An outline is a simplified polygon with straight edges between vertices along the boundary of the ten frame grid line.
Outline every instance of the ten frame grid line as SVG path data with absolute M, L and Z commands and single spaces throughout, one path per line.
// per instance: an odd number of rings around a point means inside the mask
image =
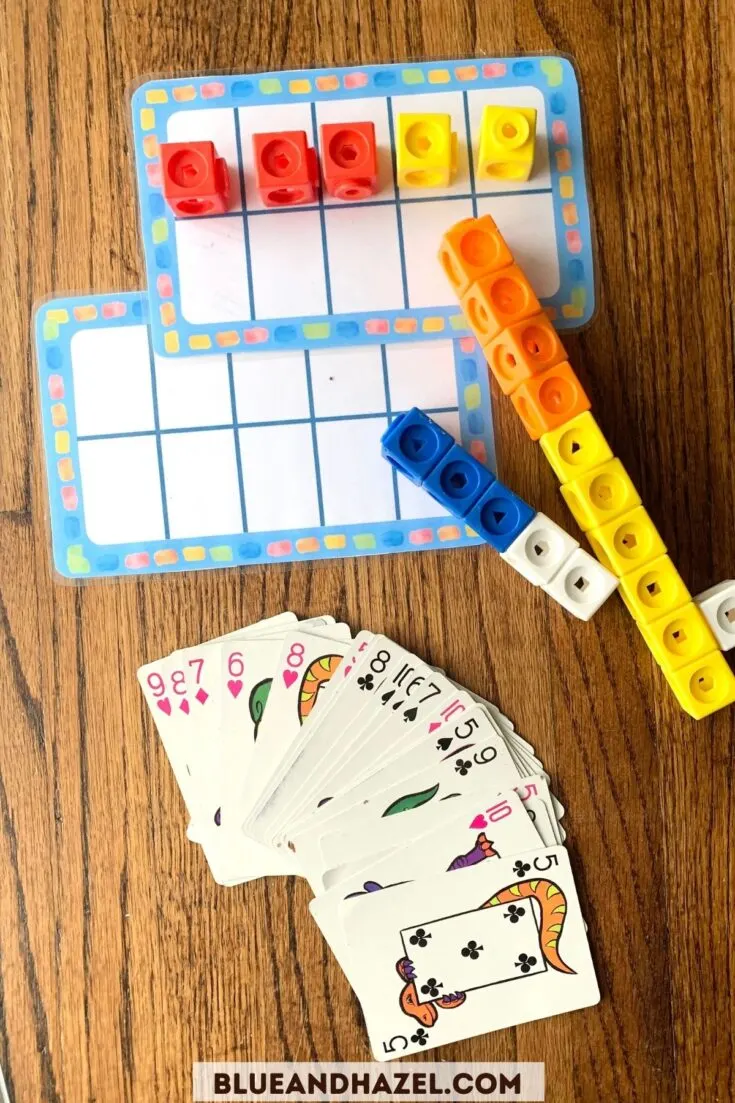
M 327 240 L 326 211 L 395 205 L 404 310 L 411 309 L 408 290 L 408 277 L 401 211 L 402 205 L 430 202 L 445 202 L 471 200 L 473 217 L 478 217 L 478 198 L 505 197 L 509 195 L 532 195 L 552 193 L 553 187 L 523 189 L 521 192 L 495 191 L 482 192 L 480 197 L 476 192 L 474 158 L 468 92 L 462 91 L 465 138 L 468 152 L 469 192 L 448 195 L 412 196 L 401 195 L 397 180 L 397 173 L 394 112 L 391 96 L 385 96 L 391 145 L 391 159 L 393 174 L 394 197 L 390 199 L 368 199 L 352 203 L 325 203 L 320 180 L 317 203 L 270 208 L 254 211 L 248 209 L 245 176 L 246 166 L 243 154 L 239 115 L 241 108 L 233 108 L 235 142 L 238 161 L 238 176 L 241 210 L 195 216 L 185 219 L 174 218 L 174 222 L 185 222 L 242 217 L 250 321 L 260 320 L 255 309 L 253 271 L 248 218 L 276 214 L 311 211 L 319 212 L 327 315 L 333 315 L 332 291 Z M 317 110 L 316 100 L 311 102 L 312 143 L 315 149 L 319 150 Z
M 245 488 L 246 480 L 242 465 L 239 430 L 243 429 L 274 428 L 279 426 L 310 425 L 320 527 L 325 527 L 323 496 L 317 429 L 317 424 L 386 418 L 388 427 L 395 418 L 406 411 L 392 410 L 386 348 L 381 346 L 381 359 L 386 408 L 381 411 L 324 416 L 315 414 L 309 350 L 304 350 L 307 392 L 310 416 L 279 421 L 241 422 L 237 420 L 232 354 L 226 354 L 232 414 L 232 422 L 211 425 L 179 427 L 166 429 L 160 427 L 154 357 L 149 329 L 148 343 L 151 372 L 154 429 L 96 434 L 78 434 L 76 442 L 155 437 L 165 541 L 171 539 L 170 533 L 163 452 L 161 440 L 162 436 L 233 430 L 240 510 L 243 534 L 248 532 Z M 397 474 L 393 467 L 392 474 L 395 521 L 401 520 L 400 501 Z M 431 416 L 459 412 L 459 406 L 433 407 L 424 411 Z

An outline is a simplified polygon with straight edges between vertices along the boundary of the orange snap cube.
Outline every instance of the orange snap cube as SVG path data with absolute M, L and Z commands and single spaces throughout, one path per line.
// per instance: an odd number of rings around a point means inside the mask
M 438 254 L 440 262 L 457 296 L 461 297 L 476 280 L 489 273 L 513 264 L 513 257 L 491 216 L 486 215 L 480 218 L 468 218 L 457 223 L 444 234 Z
M 521 269 L 515 264 L 488 274 L 474 282 L 460 300 L 465 318 L 483 347 L 514 323 L 542 312 L 542 307 Z
M 509 395 L 526 379 L 566 360 L 567 355 L 554 327 L 546 314 L 542 313 L 513 324 L 505 329 L 485 347 L 484 352 L 491 370 L 504 394 Z
M 590 401 L 569 362 L 563 362 L 522 382 L 511 396 L 511 400 L 532 440 L 537 440 L 545 433 L 562 425 L 577 415 L 590 409 Z

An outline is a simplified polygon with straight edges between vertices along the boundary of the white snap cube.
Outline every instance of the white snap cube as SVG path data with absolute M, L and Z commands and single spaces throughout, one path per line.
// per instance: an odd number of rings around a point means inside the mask
M 557 601 L 568 611 L 580 619 L 587 621 L 602 605 L 618 586 L 618 579 L 583 549 L 579 548 L 572 554 L 559 572 L 547 583 L 543 585 L 544 591 Z
M 541 586 L 550 581 L 579 546 L 575 539 L 543 513 L 537 513 L 528 526 L 524 529 L 500 556 L 534 585 Z
M 716 585 L 697 596 L 695 600 L 705 617 L 722 650 L 726 651 L 735 647 L 735 580 L 727 580 Z

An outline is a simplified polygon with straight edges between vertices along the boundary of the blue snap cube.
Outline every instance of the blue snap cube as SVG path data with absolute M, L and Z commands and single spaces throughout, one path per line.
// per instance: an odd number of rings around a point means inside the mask
M 469 453 L 456 444 L 454 444 L 424 480 L 424 489 L 455 516 L 464 518 L 480 496 L 484 494 L 495 480 L 495 476 Z
M 498 480 L 496 480 L 477 502 L 465 518 L 467 524 L 499 552 L 504 552 L 525 527 L 531 522 L 537 512 Z
M 395 418 L 381 439 L 382 455 L 403 474 L 417 485 L 421 485 L 426 476 L 449 450 L 454 443 L 452 436 L 419 409 L 415 408 Z

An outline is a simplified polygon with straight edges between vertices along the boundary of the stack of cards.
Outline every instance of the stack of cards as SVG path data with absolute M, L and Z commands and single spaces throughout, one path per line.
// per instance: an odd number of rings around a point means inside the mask
M 560 822 L 564 811 L 549 789 L 549 779 L 533 749 L 494 705 L 481 700 L 383 635 L 351 631 L 328 615 L 299 622 L 293 613 L 286 613 L 143 667 L 138 676 L 190 815 L 189 838 L 201 845 L 215 880 L 227 886 L 267 875 L 297 874 L 307 878 L 315 894 L 310 910 L 362 1004 L 375 1057 L 383 1060 L 598 1002 L 599 993 Z

